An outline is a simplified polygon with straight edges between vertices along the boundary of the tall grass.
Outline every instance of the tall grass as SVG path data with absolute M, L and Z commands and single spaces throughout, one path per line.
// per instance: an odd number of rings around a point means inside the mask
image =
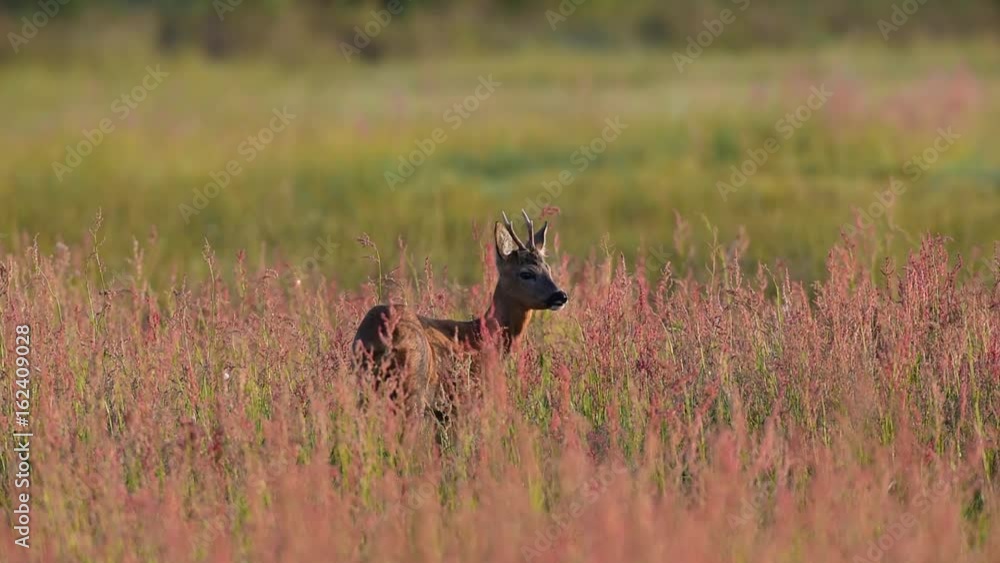
M 401 419 L 376 396 L 359 410 L 357 375 L 350 367 L 349 342 L 361 314 L 374 302 L 372 289 L 345 290 L 335 278 L 301 276 L 281 265 L 247 263 L 242 253 L 225 269 L 210 247 L 204 250 L 208 279 L 152 282 L 137 245 L 130 275 L 97 283 L 100 253 L 63 247 L 50 256 L 33 247 L 6 257 L 0 271 L 0 359 L 9 388 L 13 326 L 30 323 L 33 340 L 33 531 L 31 552 L 13 551 L 10 525 L 0 526 L 4 560 L 63 561 L 698 561 L 992 561 L 1000 550 L 998 499 L 1000 388 L 1000 254 L 974 263 L 949 254 L 944 240 L 927 238 L 905 262 L 874 262 L 869 238 L 834 247 L 827 256 L 827 275 L 811 288 L 782 270 L 763 267 L 747 278 L 739 264 L 746 241 L 710 247 L 699 264 L 705 274 L 647 276 L 662 264 L 632 270 L 613 251 L 584 261 L 556 247 L 553 274 L 573 297 L 565 311 L 541 315 L 508 359 L 489 354 L 478 386 L 483 397 L 463 402 L 454 427 L 442 435 L 429 418 Z M 403 260 L 389 286 L 407 291 L 422 312 L 459 317 L 484 310 L 495 274 L 485 259 L 483 281 L 465 287 Z M 0 505 L 10 517 L 11 466 L 0 465 Z M 12 420 L 12 407 L 5 392 L 0 419 Z M 2 432 L 0 443 L 9 452 L 10 433 Z

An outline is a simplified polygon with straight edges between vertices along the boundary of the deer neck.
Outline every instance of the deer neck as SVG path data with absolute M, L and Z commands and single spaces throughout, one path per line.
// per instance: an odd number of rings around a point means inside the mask
M 508 352 L 513 344 L 526 329 L 531 319 L 532 311 L 515 302 L 498 287 L 494 292 L 491 306 L 485 317 L 485 324 L 491 332 L 497 332 L 502 340 L 504 352 Z M 482 339 L 480 338 L 480 347 Z

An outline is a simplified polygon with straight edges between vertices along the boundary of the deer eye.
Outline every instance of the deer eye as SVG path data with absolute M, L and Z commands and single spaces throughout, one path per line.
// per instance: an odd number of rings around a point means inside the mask
M 519 273 L 519 277 L 524 280 L 530 280 L 535 278 L 536 276 L 534 272 L 528 271 L 523 271 Z

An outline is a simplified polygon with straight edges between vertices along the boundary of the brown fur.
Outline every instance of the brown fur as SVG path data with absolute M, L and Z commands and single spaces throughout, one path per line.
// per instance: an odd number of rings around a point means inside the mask
M 544 248 L 547 224 L 536 233 L 528 219 L 529 244 L 521 243 L 505 215 L 505 225 L 495 225 L 496 255 L 499 277 L 490 308 L 481 318 L 465 321 L 429 318 L 415 314 L 405 306 L 378 305 L 369 310 L 359 325 L 354 341 L 355 349 L 362 353 L 367 367 L 372 369 L 378 385 L 392 381 L 391 395 L 403 401 L 409 413 L 430 408 L 438 413 L 447 410 L 454 399 L 458 383 L 455 379 L 454 367 L 466 358 L 474 360 L 494 335 L 499 339 L 503 353 L 507 353 L 527 328 L 534 310 L 561 307 L 569 298 L 552 282 L 550 270 L 544 259 Z

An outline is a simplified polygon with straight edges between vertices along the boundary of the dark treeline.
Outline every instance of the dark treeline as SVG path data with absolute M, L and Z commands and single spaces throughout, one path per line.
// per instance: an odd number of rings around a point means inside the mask
M 1000 27 L 1000 3 L 996 0 L 843 0 L 835 2 L 812 2 L 800 0 L 715 0 L 711 2 L 668 0 L 105 0 L 0 0 L 0 30 L 14 47 L 50 24 L 65 31 L 110 34 L 125 30 L 163 51 L 192 48 L 218 58 L 277 49 L 315 53 L 317 49 L 353 53 L 366 60 L 451 49 L 497 50 L 525 42 L 567 44 L 591 49 L 636 45 L 677 48 L 703 32 L 714 34 L 712 43 L 729 47 L 807 45 L 847 37 L 869 38 L 903 44 L 914 37 L 941 36 L 961 38 L 996 35 Z

